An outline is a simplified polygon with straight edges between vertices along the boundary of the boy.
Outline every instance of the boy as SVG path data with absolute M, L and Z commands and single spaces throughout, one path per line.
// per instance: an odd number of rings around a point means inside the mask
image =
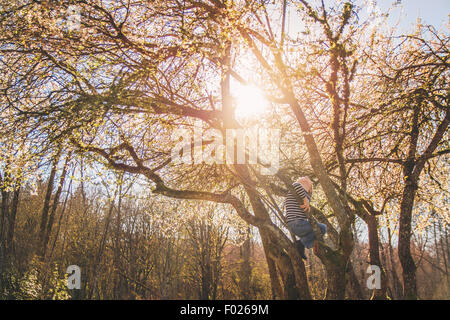
M 312 181 L 307 177 L 302 177 L 293 183 L 293 187 L 299 197 L 304 201 L 300 204 L 290 190 L 285 201 L 285 214 L 287 225 L 294 234 L 300 237 L 296 242 L 299 251 L 302 258 L 306 260 L 305 247 L 309 249 L 314 246 L 314 253 L 317 254 L 317 244 L 311 224 L 306 213 L 310 211 L 310 207 L 309 205 L 312 192 Z M 326 234 L 326 225 L 318 223 L 318 225 L 322 234 Z

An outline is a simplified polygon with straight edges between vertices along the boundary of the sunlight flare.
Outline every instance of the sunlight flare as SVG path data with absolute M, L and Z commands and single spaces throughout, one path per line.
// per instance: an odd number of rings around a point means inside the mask
M 264 96 L 263 92 L 259 88 L 254 85 L 246 85 L 246 86 L 238 84 L 233 92 L 233 95 L 235 99 L 235 116 L 239 119 L 246 119 L 258 117 L 267 111 L 269 104 L 268 100 Z

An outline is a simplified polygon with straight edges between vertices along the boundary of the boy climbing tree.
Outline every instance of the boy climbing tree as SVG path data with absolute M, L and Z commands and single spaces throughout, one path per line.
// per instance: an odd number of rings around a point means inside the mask
M 302 258 L 306 260 L 305 247 L 309 249 L 314 246 L 314 253 L 317 255 L 318 244 L 315 238 L 311 223 L 308 219 L 307 212 L 311 211 L 309 205 L 312 194 L 312 181 L 307 177 L 300 177 L 297 181 L 293 183 L 293 187 L 297 195 L 294 195 L 290 190 L 285 201 L 285 217 L 288 226 L 296 236 L 301 237 L 296 242 L 299 251 Z M 325 234 L 327 229 L 326 224 L 318 223 L 321 233 Z M 303 200 L 302 204 L 300 204 L 297 197 Z

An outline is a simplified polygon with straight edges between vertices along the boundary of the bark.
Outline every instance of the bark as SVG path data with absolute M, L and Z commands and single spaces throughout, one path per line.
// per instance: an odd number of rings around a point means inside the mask
M 346 292 L 347 280 L 346 274 L 348 266 L 348 260 L 345 259 L 343 255 L 338 253 L 339 252 L 329 250 L 329 251 L 325 253 L 326 257 L 321 261 L 325 261 L 324 265 L 326 272 L 327 283 L 326 300 L 344 300 Z
M 282 289 L 278 275 L 275 262 L 272 258 L 268 257 L 267 248 L 268 247 L 264 248 L 264 249 L 268 266 L 269 275 L 271 283 L 272 298 L 273 300 L 277 299 L 281 299 L 283 295 L 283 293 Z
M 410 245 L 412 232 L 411 229 L 412 212 L 415 194 L 417 189 L 416 181 L 412 181 L 411 177 L 407 175 L 406 184 L 403 193 L 400 209 L 399 228 L 398 251 L 399 258 L 403 272 L 403 281 L 404 287 L 403 298 L 408 300 L 413 299 L 417 299 L 416 266 L 411 253 Z
M 296 300 L 301 299 L 300 295 L 297 289 L 296 284 L 295 274 L 293 271 L 293 266 L 288 256 L 282 253 L 281 252 L 278 260 L 278 264 L 281 272 L 284 288 L 283 286 L 284 293 L 283 298 L 287 300 Z
M 357 277 L 352 263 L 350 262 L 348 267 L 348 271 L 349 281 L 353 294 L 352 300 L 353 299 L 363 300 L 364 298 L 363 292 L 361 286 L 361 285 Z

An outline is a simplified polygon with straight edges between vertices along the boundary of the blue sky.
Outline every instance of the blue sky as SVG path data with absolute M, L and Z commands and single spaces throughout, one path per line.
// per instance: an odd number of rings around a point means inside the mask
M 401 14 L 400 27 L 403 28 L 410 28 L 416 22 L 418 17 L 420 17 L 423 24 L 430 24 L 439 30 L 448 32 L 448 25 L 450 10 L 450 0 L 400 0 L 401 5 L 396 7 L 393 9 L 389 20 L 394 23 L 398 21 Z M 384 11 L 390 7 L 397 1 L 393 0 L 378 0 L 377 3 L 380 8 Z
M 396 34 L 405 34 L 415 31 L 415 25 L 420 17 L 422 25 L 427 25 L 429 24 L 435 27 L 439 32 L 448 34 L 450 29 L 450 0 L 370 0 L 355 0 L 356 4 L 364 8 L 358 13 L 360 23 L 366 20 L 370 11 L 381 13 L 385 13 L 389 11 L 389 16 L 386 21 L 388 25 L 384 24 L 387 27 L 397 27 Z M 287 22 L 287 32 L 294 36 L 304 29 L 303 24 L 298 18 L 296 11 L 296 6 L 288 1 Z M 273 8 L 273 13 L 277 15 L 277 19 L 281 21 L 281 9 L 276 4 Z M 325 2 L 328 7 L 334 7 L 338 2 L 344 0 L 326 0 Z M 310 3 L 318 5 L 319 0 L 311 0 Z M 374 1 L 377 7 L 370 6 Z

